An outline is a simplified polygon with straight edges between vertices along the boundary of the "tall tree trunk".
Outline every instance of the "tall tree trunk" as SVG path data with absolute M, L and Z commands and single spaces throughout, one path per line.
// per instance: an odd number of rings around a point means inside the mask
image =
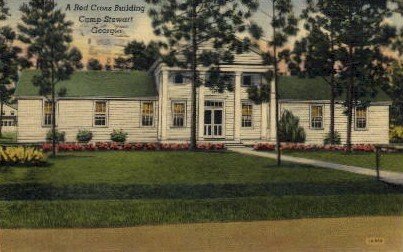
M 349 76 L 350 74 L 350 79 L 348 84 L 347 97 L 347 142 L 346 140 L 347 148 L 347 152 L 351 154 L 352 148 L 352 136 L 353 108 L 353 100 L 354 82 L 354 78 L 355 78 L 354 74 L 353 53 L 353 46 L 349 45 L 349 63 L 350 71 Z
M 2 94 L 0 92 L 0 138 L 4 137 L 3 136 L 2 132 L 3 124 L 3 114 L 4 106 L 4 102 L 2 98 Z
M 274 72 L 275 92 L 275 103 L 276 109 L 275 114 L 276 128 L 276 141 L 277 161 L 277 166 L 281 166 L 281 145 L 279 137 L 279 105 L 278 84 L 278 65 L 276 37 L 276 28 L 273 24 L 273 50 L 274 68 Z M 275 0 L 273 0 L 272 3 L 273 12 L 272 19 L 276 18 L 275 5 Z
M 334 71 L 335 63 L 334 46 L 334 42 L 333 31 L 332 31 L 330 36 L 331 42 L 331 68 L 332 66 L 331 73 L 331 78 L 330 83 L 331 87 L 331 91 L 330 112 L 330 144 L 333 145 L 335 144 L 335 108 L 336 90 L 335 75 Z
M 192 70 L 192 92 L 191 96 L 192 108 L 191 114 L 192 112 L 191 125 L 191 134 L 190 149 L 192 150 L 196 150 L 197 148 L 197 134 L 196 136 L 197 128 L 197 106 L 196 102 L 197 84 L 197 52 L 198 48 L 197 41 L 197 30 L 195 22 L 196 22 L 196 15 L 197 15 L 196 11 L 196 6 L 193 1 L 192 6 L 192 62 L 191 66 Z
M 51 96 L 52 103 L 51 101 L 52 107 L 52 137 L 52 153 L 53 157 L 56 157 L 56 143 L 57 145 L 56 138 L 57 138 L 56 133 L 56 112 L 55 85 L 55 72 L 53 63 L 52 61 L 51 76 L 51 82 L 52 88 L 51 86 L 52 92 Z M 52 58 L 53 58 L 54 50 L 53 45 L 51 49 Z

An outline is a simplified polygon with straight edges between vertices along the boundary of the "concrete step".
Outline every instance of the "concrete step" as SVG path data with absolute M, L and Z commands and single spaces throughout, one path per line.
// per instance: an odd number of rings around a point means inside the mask
M 241 143 L 234 142 L 232 143 L 227 143 L 224 145 L 228 148 L 244 148 L 245 146 L 245 145 Z

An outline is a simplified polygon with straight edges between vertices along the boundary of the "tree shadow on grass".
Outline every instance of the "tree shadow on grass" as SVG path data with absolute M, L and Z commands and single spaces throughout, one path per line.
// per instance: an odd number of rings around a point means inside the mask
M 378 195 L 403 194 L 403 186 L 394 186 L 368 180 L 369 181 L 361 181 L 352 183 L 348 181 L 344 182 L 322 183 L 303 183 L 299 182 L 287 183 L 238 184 L 198 184 L 194 185 L 180 184 L 152 185 L 130 184 L 126 185 L 114 184 L 84 184 L 57 186 L 49 184 L 28 183 L 20 184 L 6 184 L 0 185 L 0 200 L 78 200 L 82 199 L 101 200 L 146 199 L 202 199 L 225 198 L 234 198 L 264 196 L 323 196 L 346 195 Z
M 75 159 L 79 159 L 94 158 L 97 156 L 95 155 L 83 155 L 71 153 L 67 154 L 64 154 L 58 155 L 55 157 L 51 157 L 53 156 L 49 155 L 49 161 L 51 162 L 55 161 L 59 161 Z

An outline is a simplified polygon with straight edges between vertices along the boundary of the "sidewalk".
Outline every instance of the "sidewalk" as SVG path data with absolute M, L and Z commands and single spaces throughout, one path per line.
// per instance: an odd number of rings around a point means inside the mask
M 295 163 L 305 165 L 309 165 L 317 167 L 332 169 L 354 173 L 364 175 L 376 177 L 376 171 L 371 169 L 353 166 L 338 164 L 316 160 L 309 159 L 282 155 L 282 159 L 283 161 Z M 382 181 L 393 184 L 399 185 L 403 185 L 403 173 L 386 171 L 381 170 L 380 175 Z M 251 148 L 229 148 L 230 151 L 236 152 L 242 154 L 251 155 L 273 159 L 277 159 L 277 155 L 274 153 L 256 151 Z
M 127 228 L 81 229 L 10 230 L 0 230 L 0 251 L 4 252 L 13 251 L 121 251 L 163 251 L 168 252 L 197 251 L 325 251 L 400 251 L 403 247 L 403 223 L 401 217 L 389 216 L 391 217 L 369 217 L 310 219 L 275 221 L 241 222 L 233 223 L 214 223 L 150 226 Z

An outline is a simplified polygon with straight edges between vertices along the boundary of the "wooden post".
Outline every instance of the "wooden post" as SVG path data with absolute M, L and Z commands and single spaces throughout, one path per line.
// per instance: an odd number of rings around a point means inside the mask
M 377 179 L 379 182 L 380 178 L 380 160 L 381 156 L 380 158 L 381 147 L 377 146 L 376 149 L 376 167 Z

